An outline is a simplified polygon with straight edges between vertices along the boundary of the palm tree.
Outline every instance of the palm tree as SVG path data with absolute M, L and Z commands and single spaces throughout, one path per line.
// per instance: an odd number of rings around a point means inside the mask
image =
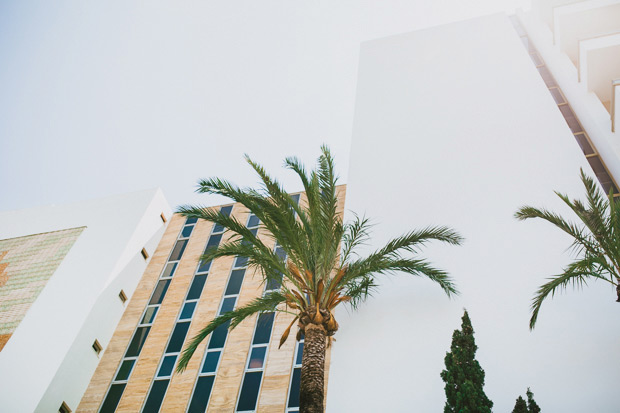
M 333 311 L 340 303 L 347 303 L 354 308 L 366 298 L 376 286 L 375 280 L 378 275 L 400 272 L 426 277 L 435 282 L 450 296 L 458 292 L 446 272 L 435 268 L 423 259 L 403 256 L 404 252 L 415 253 L 431 239 L 459 245 L 462 239 L 455 231 L 445 227 L 432 227 L 410 232 L 389 242 L 382 248 L 363 258 L 357 255 L 356 249 L 368 239 L 369 221 L 358 217 L 344 225 L 337 209 L 337 177 L 334 171 L 334 162 L 328 148 L 323 147 L 315 170 L 308 173 L 297 158 L 286 158 L 285 167 L 295 172 L 303 184 L 307 201 L 298 205 L 276 180 L 270 177 L 262 167 L 246 156 L 247 161 L 263 181 L 259 189 L 242 189 L 224 180 L 213 178 L 199 181 L 198 192 L 222 195 L 242 204 L 260 219 L 261 224 L 286 253 L 286 260 L 282 259 L 260 239 L 236 219 L 203 207 L 183 206 L 177 211 L 184 215 L 207 220 L 223 226 L 233 235 L 230 240 L 206 252 L 200 259 L 206 262 L 220 257 L 240 256 L 247 257 L 248 266 L 259 271 L 265 282 L 283 280 L 280 289 L 268 292 L 244 306 L 223 314 L 210 321 L 185 347 L 176 371 L 183 371 L 200 343 L 221 324 L 230 323 L 231 330 L 252 314 L 271 311 L 293 312 L 295 317 L 280 339 L 280 346 L 285 342 L 293 325 L 297 322 L 297 339 L 305 336 L 300 385 L 300 408 L 303 413 L 324 412 L 324 367 L 326 347 L 330 337 L 339 329 Z
M 577 224 L 568 221 L 556 213 L 547 210 L 526 206 L 522 207 L 515 213 L 515 217 L 520 220 L 532 218 L 540 218 L 554 225 L 569 235 L 573 238 L 571 248 L 576 255 L 576 259 L 564 268 L 562 273 L 548 278 L 548 282 L 542 285 L 537 291 L 532 301 L 532 315 L 530 321 L 530 329 L 534 329 L 542 303 L 550 294 L 552 298 L 557 290 L 564 290 L 570 285 L 574 287 L 581 287 L 591 280 L 602 280 L 616 286 L 617 299 L 620 303 L 620 208 L 611 191 L 607 197 L 599 188 L 593 179 L 589 177 L 581 169 L 581 179 L 586 189 L 586 203 L 576 199 L 571 201 L 567 195 L 555 192 L 572 210 L 581 223 Z

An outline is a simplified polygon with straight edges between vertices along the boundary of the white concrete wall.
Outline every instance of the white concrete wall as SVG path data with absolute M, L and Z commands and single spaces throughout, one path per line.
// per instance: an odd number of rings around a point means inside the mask
M 619 380 L 620 304 L 615 303 L 614 290 L 596 282 L 583 291 L 570 291 L 544 303 L 535 332 L 528 331 L 530 301 L 537 287 L 569 261 L 569 239 L 545 222 L 517 222 L 512 215 L 523 204 L 543 206 L 571 215 L 552 192 L 558 190 L 578 197 L 584 193 L 578 177 L 580 167 L 594 175 L 506 16 L 496 15 L 368 42 L 361 49 L 346 209 L 373 218 L 376 225 L 370 250 L 409 229 L 448 224 L 467 238 L 462 248 L 431 243 L 422 254 L 452 274 L 462 294 L 451 301 L 431 281 L 407 276 L 382 277 L 379 291 L 357 312 L 338 311 L 340 327 L 333 349 L 327 397 L 327 412 L 441 412 L 446 400 L 440 375 L 453 330 L 459 327 L 464 307 L 469 311 L 479 348 L 477 358 L 486 372 L 486 394 L 495 402 L 494 412 L 511 411 L 517 398 L 530 386 L 544 412 L 617 412 L 615 392 Z
M 124 310 L 118 295 L 122 288 L 130 298 L 146 266 L 140 252 L 144 246 L 151 255 L 163 233 L 164 225 L 159 215 L 171 216 L 171 210 L 160 190 L 149 190 L 63 206 L 52 206 L 0 213 L 0 239 L 81 226 L 86 227 L 26 315 L 0 354 L 0 371 L 12 374 L 0 374 L 0 405 L 3 410 L 17 413 L 38 411 L 45 412 L 56 411 L 65 400 L 71 409 L 75 409 L 99 360 L 91 346 L 96 338 L 105 348 Z

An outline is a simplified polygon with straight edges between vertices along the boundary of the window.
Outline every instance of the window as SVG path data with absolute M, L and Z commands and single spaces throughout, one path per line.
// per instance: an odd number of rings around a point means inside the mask
M 142 413 L 159 412 L 166 394 L 167 389 L 177 361 L 188 333 L 191 321 L 207 279 L 211 261 L 199 263 L 196 269 L 190 286 L 165 350 L 143 407 Z M 168 261 L 178 261 L 181 256 L 197 222 L 197 218 L 187 218 L 176 243 Z M 166 291 L 177 264 L 169 262 L 169 266 L 173 265 L 170 270 L 165 270 L 154 292 L 150 303 L 156 311 Z M 200 406 L 206 405 L 213 382 L 213 377 L 205 378 L 200 377 L 198 381 L 201 392 L 190 404 L 190 411 L 200 411 Z M 221 243 L 222 235 L 214 227 L 205 248 L 205 252 Z M 222 208 L 219 212 L 227 216 L 233 207 L 226 209 Z
M 58 413 L 71 413 L 72 411 L 64 401 L 63 401 L 58 411 L 60 412 Z
M 100 352 L 102 351 L 102 347 L 100 343 L 99 343 L 97 339 L 96 339 L 92 345 L 92 347 L 96 354 L 99 356 Z
M 299 412 L 299 408 L 301 368 L 303 355 L 304 337 L 302 336 L 301 340 L 297 342 L 295 354 L 293 361 L 293 368 L 290 382 L 287 409 L 287 413 L 295 413 Z
M 127 300 L 127 297 L 123 290 L 121 289 L 119 293 L 119 298 L 123 304 L 125 304 Z
M 160 217 L 163 223 L 166 223 L 167 221 L 167 220 L 163 212 L 160 215 Z
M 132 372 L 133 368 L 150 331 L 151 326 L 155 319 L 175 271 L 188 242 L 188 238 L 197 221 L 195 218 L 188 218 L 182 229 L 178 235 L 177 240 L 156 285 L 138 326 L 135 331 L 131 341 L 119 366 L 114 379 L 108 390 L 100 409 L 98 413 L 114 413 Z M 159 381 L 151 387 L 156 390 L 149 396 L 144 411 L 156 410 L 163 399 L 163 394 L 159 391 L 167 389 L 168 379 L 164 382 Z M 124 302 L 127 298 L 122 290 L 118 297 Z M 148 254 L 145 249 L 141 249 L 144 259 L 148 258 Z M 169 368 L 169 360 L 163 368 L 166 372 Z M 161 215 L 162 221 L 167 222 L 163 213 Z M 188 314 L 192 309 L 188 308 L 184 314 Z M 177 340 L 182 332 L 177 333 Z
M 237 405 L 237 412 L 248 411 L 255 411 L 262 380 L 264 365 L 268 349 L 268 345 L 273 325 L 275 313 L 261 313 L 258 317 L 255 328 L 254 336 L 246 365 L 246 369 Z
M 143 257 L 145 260 L 148 259 L 149 255 L 145 248 L 144 247 L 141 251 L 141 253 Z
M 144 413 L 155 413 L 159 412 L 162 403 L 169 383 L 168 379 L 164 380 L 158 380 L 154 381 L 142 411 Z

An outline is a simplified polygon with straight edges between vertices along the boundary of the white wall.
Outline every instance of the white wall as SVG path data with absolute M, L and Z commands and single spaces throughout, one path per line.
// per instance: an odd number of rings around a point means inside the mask
M 160 190 L 150 190 L 61 206 L 52 206 L 0 213 L 0 239 L 81 226 L 86 227 L 26 315 L 0 354 L 0 371 L 13 373 L 0 375 L 0 404 L 3 410 L 13 412 L 56 411 L 64 400 L 75 409 L 99 361 L 91 346 L 96 338 L 105 348 L 124 310 L 118 297 L 121 287 L 130 298 L 146 266 L 140 252 L 144 246 L 152 254 L 165 228 L 159 214 L 171 215 L 170 208 Z
M 517 222 L 512 215 L 523 204 L 545 206 L 569 215 L 552 191 L 559 190 L 578 197 L 584 192 L 578 177 L 580 167 L 594 175 L 506 16 L 496 15 L 368 42 L 362 45 L 346 205 L 346 209 L 372 217 L 376 225 L 371 249 L 407 230 L 432 225 L 449 225 L 467 237 L 462 247 L 431 244 L 422 254 L 452 274 L 462 294 L 459 298 L 449 301 L 436 285 L 424 279 L 405 276 L 382 278 L 380 290 L 354 314 L 341 309 L 338 314 L 340 326 L 333 349 L 327 397 L 327 412 L 441 412 L 446 399 L 440 374 L 453 330 L 459 327 L 464 307 L 469 311 L 479 348 L 477 358 L 486 372 L 486 394 L 495 402 L 494 411 L 511 411 L 517 398 L 530 386 L 544 412 L 617 412 L 615 393 L 619 377 L 620 311 L 612 288 L 595 283 L 582 292 L 572 291 L 544 303 L 535 332 L 528 331 L 529 304 L 536 288 L 550 275 L 560 272 L 570 258 L 565 251 L 571 241 L 545 222 Z

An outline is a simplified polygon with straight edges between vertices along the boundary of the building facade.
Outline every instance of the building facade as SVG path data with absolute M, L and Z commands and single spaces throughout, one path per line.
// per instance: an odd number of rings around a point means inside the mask
M 150 190 L 61 206 L 51 206 L 0 213 L 0 372 L 0 410 L 17 413 L 71 411 L 75 410 L 125 308 L 165 228 L 165 221 L 172 213 L 160 190 Z
M 451 273 L 462 294 L 451 301 L 431 282 L 402 276 L 383 280 L 378 292 L 352 315 L 342 309 L 336 314 L 341 326 L 332 354 L 327 412 L 431 412 L 440 410 L 445 402 L 444 385 L 440 377 L 453 330 L 459 328 L 464 307 L 469 313 L 476 333 L 477 357 L 486 373 L 485 392 L 495 404 L 493 411 L 511 411 L 518 395 L 530 387 L 544 412 L 616 412 L 615 388 L 618 382 L 619 306 L 613 286 L 601 282 L 554 297 L 544 303 L 535 330 L 529 332 L 530 304 L 537 288 L 571 261 L 571 239 L 544 221 L 518 222 L 513 215 L 523 204 L 544 207 L 576 221 L 568 207 L 554 194 L 554 190 L 582 200 L 585 192 L 578 175 L 581 167 L 589 176 L 596 176 L 604 189 L 616 191 L 619 172 L 618 132 L 612 132 L 611 104 L 580 84 L 574 64 L 566 55 L 564 36 L 554 45 L 548 28 L 536 10 L 509 18 L 504 15 L 492 15 L 367 42 L 361 48 L 346 209 L 365 214 L 381 223 L 381 232 L 374 233 L 369 250 L 406 229 L 445 224 L 459 231 L 467 240 L 458 248 L 430 244 L 424 254 Z M 588 12 L 597 2 L 585 1 L 563 6 L 556 1 L 545 10 L 554 12 L 555 31 L 576 30 L 580 21 L 601 31 L 620 25 L 615 13 L 618 1 L 597 3 L 609 17 L 608 25 L 597 26 Z M 558 12 L 564 7 L 582 10 L 571 20 Z M 571 37 L 568 53 L 578 43 Z M 611 76 L 606 81 L 608 91 L 612 88 Z M 587 56 L 598 68 L 595 55 Z
M 227 241 L 223 228 L 211 223 L 174 215 L 150 263 L 78 408 L 79 412 L 298 412 L 300 370 L 303 341 L 298 342 L 292 337 L 278 350 L 279 339 L 294 317 L 289 313 L 265 313 L 247 319 L 231 332 L 225 327 L 216 330 L 200 345 L 184 373 L 174 373 L 179 355 L 186 342 L 197 334 L 204 325 L 218 315 L 248 303 L 268 290 L 279 288 L 275 283 L 264 284 L 260 276 L 247 269 L 243 257 L 221 258 L 202 264 L 199 259 L 206 249 Z M 284 253 L 261 227 L 258 219 L 239 204 L 214 207 L 245 224 L 284 258 Z M 340 209 L 344 207 L 344 187 L 339 187 Z M 301 203 L 306 201 L 301 193 Z

